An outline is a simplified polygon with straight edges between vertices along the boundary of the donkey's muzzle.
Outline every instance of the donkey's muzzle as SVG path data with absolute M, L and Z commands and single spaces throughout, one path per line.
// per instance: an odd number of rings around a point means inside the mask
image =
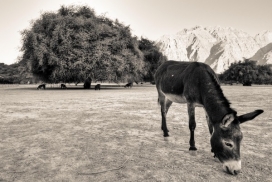
M 232 161 L 227 161 L 223 163 L 223 169 L 224 171 L 233 175 L 237 175 L 241 170 L 241 160 L 235 161 L 237 160 L 230 160 Z

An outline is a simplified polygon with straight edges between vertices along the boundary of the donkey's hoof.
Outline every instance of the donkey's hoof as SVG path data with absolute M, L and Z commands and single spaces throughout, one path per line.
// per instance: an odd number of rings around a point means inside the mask
M 196 147 L 192 146 L 189 148 L 189 151 L 196 151 L 198 149 Z
M 169 137 L 169 135 L 170 134 L 166 133 L 162 136 L 167 137 Z

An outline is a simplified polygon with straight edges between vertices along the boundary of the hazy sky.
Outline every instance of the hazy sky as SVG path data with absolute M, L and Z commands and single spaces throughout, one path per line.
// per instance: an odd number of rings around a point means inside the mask
M 111 19 L 117 19 L 126 25 L 130 25 L 133 34 L 139 37 L 143 36 L 152 40 L 156 40 L 165 34 L 173 34 L 185 28 L 191 28 L 197 25 L 206 26 L 214 26 L 218 25 L 224 27 L 232 27 L 247 32 L 252 35 L 254 35 L 265 30 L 272 30 L 272 0 L 83 0 L 79 1 L 73 0 L 0 0 L 0 62 L 7 64 L 11 64 L 15 62 L 20 55 L 21 39 L 20 31 L 29 27 L 30 21 L 38 18 L 42 12 L 51 11 L 55 11 L 59 9 L 61 5 L 87 5 L 95 10 L 98 15 L 104 14 Z

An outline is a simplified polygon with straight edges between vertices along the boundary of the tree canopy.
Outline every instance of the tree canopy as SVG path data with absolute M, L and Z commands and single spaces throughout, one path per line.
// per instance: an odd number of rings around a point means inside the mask
M 23 65 L 22 64 L 14 63 L 16 64 L 7 65 L 3 63 L 0 63 L 0 84 L 4 83 L 5 84 L 10 83 L 8 84 L 15 83 L 20 83 L 21 81 L 25 81 L 26 78 L 29 81 L 33 81 L 33 79 L 32 74 L 23 71 L 25 70 Z
M 159 65 L 163 63 L 165 61 L 167 61 L 167 57 L 162 54 L 157 46 L 154 41 L 151 41 L 147 39 L 142 37 L 140 41 L 139 39 L 139 49 L 143 52 L 144 56 L 144 61 L 146 65 L 145 68 L 146 73 L 143 78 L 144 80 L 153 81 L 154 79 L 154 75 Z
M 13 75 L 16 75 L 17 70 L 16 67 L 7 65 L 3 64 L 5 63 L 0 63 L 0 83 L 12 83 L 13 79 Z
M 39 19 L 33 21 L 30 28 L 22 31 L 23 42 L 22 49 L 23 52 L 22 61 L 26 63 L 27 69 L 44 81 L 49 82 L 76 82 L 83 81 L 90 76 L 94 80 L 122 81 L 130 77 L 143 77 L 147 71 L 145 68 L 144 55 L 139 48 L 139 42 L 136 37 L 132 37 L 130 27 L 124 25 L 117 20 L 113 21 L 104 16 L 97 16 L 92 8 L 84 6 L 71 6 L 67 7 L 63 6 L 56 12 L 44 12 Z
M 250 60 L 246 59 L 246 60 L 231 64 L 228 70 L 227 70 L 219 76 L 220 80 L 224 83 L 241 83 L 245 85 L 256 84 L 272 84 L 272 72 L 271 65 L 257 65 L 257 62 L 255 61 Z

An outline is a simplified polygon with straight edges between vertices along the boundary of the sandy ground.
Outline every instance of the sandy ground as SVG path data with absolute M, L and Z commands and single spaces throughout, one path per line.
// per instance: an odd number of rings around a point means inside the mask
M 197 153 L 189 153 L 189 138 L 188 119 L 186 105 L 173 104 L 167 116 L 170 133 L 168 140 L 164 140 L 163 133 L 160 129 L 161 121 L 160 110 L 157 104 L 157 93 L 154 86 L 139 86 L 131 89 L 119 88 L 103 88 L 103 83 L 101 91 L 78 89 L 71 89 L 63 90 L 56 88 L 49 88 L 45 90 L 36 90 L 36 86 L 16 86 L 10 87 L 0 86 L 0 181 L 92 181 L 227 181 L 272 181 L 272 110 L 272 87 L 256 87 L 226 86 L 222 87 L 227 98 L 232 102 L 232 106 L 241 114 L 262 108 L 265 112 L 253 121 L 241 125 L 244 136 L 241 147 L 242 171 L 239 175 L 235 176 L 223 172 L 221 163 L 214 158 L 210 150 L 209 134 L 204 112 L 202 108 L 197 108 L 196 113 L 197 126 L 195 134 Z

